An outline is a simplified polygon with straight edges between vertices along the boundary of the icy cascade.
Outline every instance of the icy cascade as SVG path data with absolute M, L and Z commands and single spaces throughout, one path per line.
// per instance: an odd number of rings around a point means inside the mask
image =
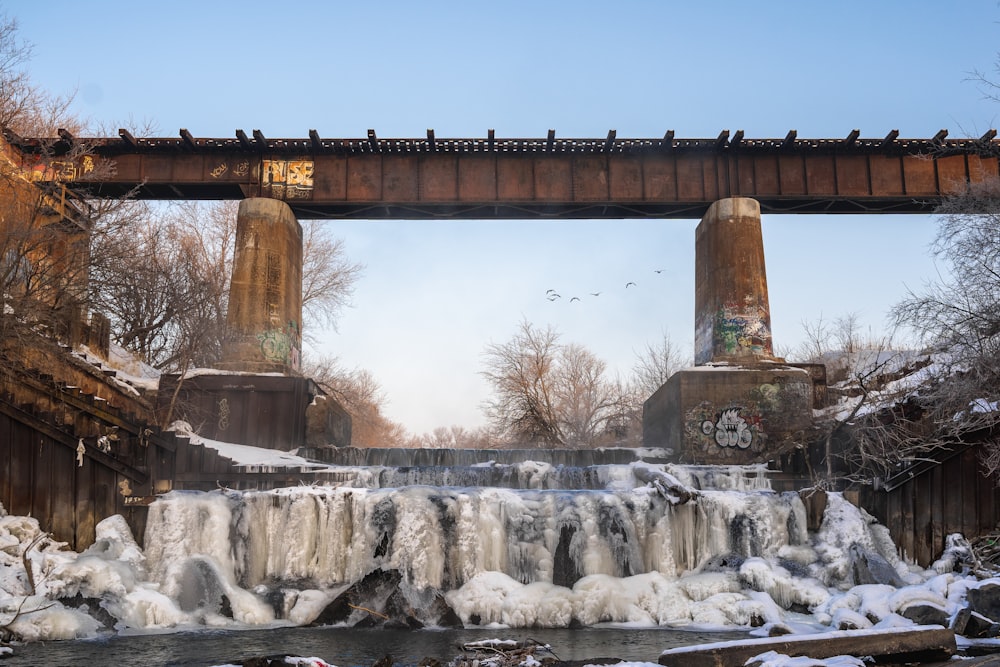
M 636 484 L 634 471 L 636 465 L 657 465 L 642 463 L 577 466 L 529 460 L 517 463 L 499 463 L 492 461 L 469 466 L 336 466 L 324 469 L 327 474 L 335 474 L 341 486 L 375 489 L 398 488 L 412 486 L 465 487 L 489 487 L 509 489 L 539 489 L 592 490 L 631 488 Z M 747 491 L 761 491 L 771 489 L 766 466 L 679 466 L 669 465 L 664 467 L 690 488 Z
M 33 518 L 0 516 L 0 643 L 8 636 L 31 641 L 92 635 L 105 629 L 267 625 L 273 623 L 370 625 L 380 618 L 411 627 L 421 624 L 568 627 L 606 622 L 651 625 L 738 627 L 778 624 L 784 632 L 910 625 L 934 612 L 942 624 L 962 610 L 969 590 L 999 585 L 955 573 L 955 560 L 944 559 L 927 571 L 901 563 L 885 529 L 838 494 L 830 494 L 820 530 L 807 532 L 804 509 L 797 494 L 685 489 L 686 470 L 636 463 L 632 486 L 599 490 L 522 490 L 417 486 L 403 489 L 304 487 L 267 492 L 173 492 L 151 505 L 144 553 L 137 547 L 122 516 L 111 517 L 98 524 L 96 544 L 78 555 L 46 539 Z
M 151 506 L 147 524 L 146 550 L 153 573 L 168 578 L 176 564 L 193 557 L 209 558 L 244 588 L 308 583 L 319 588 L 354 582 L 375 569 L 399 569 L 408 584 L 418 589 L 455 590 L 484 572 L 499 572 L 522 584 L 543 583 L 571 586 L 585 576 L 600 575 L 621 578 L 655 571 L 674 578 L 721 555 L 776 558 L 783 549 L 808 543 L 804 508 L 797 494 L 701 490 L 695 501 L 674 506 L 652 485 L 602 490 L 524 490 L 419 486 L 385 489 L 303 487 L 264 492 L 224 493 L 172 493 Z
M 343 480 L 341 486 L 375 489 L 380 488 L 395 488 L 421 485 L 448 487 L 490 487 L 510 489 L 568 489 L 591 490 L 632 486 L 634 479 L 631 465 L 599 465 L 580 467 L 531 461 L 516 464 L 491 463 L 469 466 L 383 467 L 379 466 L 357 467 L 337 467 L 330 469 Z

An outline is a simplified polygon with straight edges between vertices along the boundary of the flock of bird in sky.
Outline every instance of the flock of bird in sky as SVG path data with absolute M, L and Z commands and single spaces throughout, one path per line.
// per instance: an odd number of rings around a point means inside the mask
M 562 298 L 561 294 L 558 293 L 556 289 L 550 288 L 546 290 L 546 299 L 551 302 L 555 301 Z M 637 286 L 637 282 L 630 281 L 625 284 L 626 289 Z M 597 297 L 601 295 L 603 291 L 589 292 L 589 296 Z M 579 296 L 571 296 L 568 302 L 580 301 L 582 300 Z M 662 274 L 665 269 L 655 269 L 653 273 Z

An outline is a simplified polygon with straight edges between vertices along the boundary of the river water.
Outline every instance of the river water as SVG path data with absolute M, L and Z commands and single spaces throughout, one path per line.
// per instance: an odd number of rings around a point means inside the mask
M 0 661 L 3 667 L 81 665 L 164 667 L 199 667 L 239 662 L 250 657 L 287 654 L 321 658 L 339 667 L 369 667 L 385 654 L 391 655 L 396 665 L 416 665 L 423 657 L 434 657 L 444 663 L 462 654 L 459 645 L 468 642 L 497 638 L 525 641 L 530 639 L 551 646 L 551 653 L 536 650 L 536 657 L 552 655 L 562 660 L 578 660 L 607 657 L 630 661 L 655 662 L 662 651 L 674 647 L 747 637 L 745 632 L 684 631 L 664 628 L 642 629 L 609 628 L 508 630 L 496 629 L 432 630 L 411 631 L 331 627 L 275 628 L 265 630 L 180 632 L 168 634 L 122 636 L 114 635 L 97 639 L 16 645 L 14 655 Z

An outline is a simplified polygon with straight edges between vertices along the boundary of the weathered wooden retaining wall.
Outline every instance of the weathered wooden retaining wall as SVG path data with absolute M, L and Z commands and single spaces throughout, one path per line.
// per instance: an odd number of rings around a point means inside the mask
M 935 463 L 928 462 L 888 480 L 880 488 L 863 487 L 859 495 L 859 505 L 888 527 L 895 542 L 904 556 L 924 566 L 928 565 L 942 554 L 948 534 L 959 533 L 970 539 L 993 532 L 1000 522 L 1000 489 L 997 476 L 984 474 L 977 446 L 958 447 Z
M 144 510 L 137 510 L 128 499 L 153 494 L 156 480 L 169 479 L 175 450 L 181 439 L 154 428 L 150 406 L 133 390 L 115 381 L 114 373 L 79 359 L 67 349 L 42 338 L 16 351 L 7 349 L 0 359 L 0 501 L 8 513 L 34 516 L 56 539 L 80 550 L 94 541 L 94 526 L 102 519 L 116 513 L 132 519 L 134 531 L 144 528 Z

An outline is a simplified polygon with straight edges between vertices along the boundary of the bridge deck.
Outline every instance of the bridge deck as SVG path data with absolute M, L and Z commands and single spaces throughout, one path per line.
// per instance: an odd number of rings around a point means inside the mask
M 426 138 L 383 139 L 370 129 L 365 139 L 328 139 L 311 130 L 305 139 L 269 139 L 255 129 L 250 137 L 239 129 L 234 138 L 197 138 L 182 129 L 178 137 L 138 138 L 123 130 L 114 138 L 77 138 L 63 131 L 58 138 L 22 138 L 5 132 L 8 144 L 36 180 L 63 182 L 71 189 L 97 197 L 133 196 L 146 199 L 217 200 L 262 196 L 285 200 L 299 218 L 423 219 L 428 218 L 699 218 L 713 201 L 732 196 L 754 197 L 765 213 L 918 213 L 931 211 L 943 197 L 966 183 L 998 178 L 1000 143 L 992 130 L 979 139 L 948 139 L 944 129 L 931 139 L 900 139 L 895 131 L 878 138 L 861 138 L 855 129 L 843 139 L 799 139 L 794 131 L 779 139 L 751 139 L 726 131 L 711 139 L 677 139 L 671 131 L 656 139 L 617 139 L 614 131 L 600 139 L 557 139 L 553 130 L 544 138 L 500 139 L 491 130 L 486 138 L 438 139 L 430 129 Z

